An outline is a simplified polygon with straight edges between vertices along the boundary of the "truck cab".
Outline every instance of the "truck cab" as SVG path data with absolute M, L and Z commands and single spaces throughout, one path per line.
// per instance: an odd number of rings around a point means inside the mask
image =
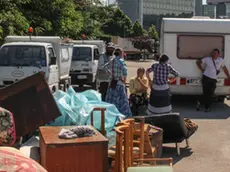
M 0 87 L 4 87 L 14 83 L 22 79 L 32 75 L 38 72 L 44 72 L 48 84 L 50 88 L 54 91 L 60 88 L 60 84 L 70 84 L 70 80 L 69 73 L 72 54 L 71 47 L 72 46 L 60 44 L 60 37 L 33 37 L 30 41 L 29 37 L 18 37 L 10 36 L 5 39 L 7 43 L 3 44 L 0 50 Z
M 96 89 L 97 82 L 96 79 L 96 75 L 98 64 L 98 60 L 100 55 L 99 51 L 98 46 L 94 45 L 90 45 L 84 44 L 82 45 L 74 45 L 73 48 L 72 61 L 70 73 L 71 78 L 71 82 L 74 86 L 75 85 L 83 86 L 84 84 L 89 85 L 93 87 L 93 89 Z

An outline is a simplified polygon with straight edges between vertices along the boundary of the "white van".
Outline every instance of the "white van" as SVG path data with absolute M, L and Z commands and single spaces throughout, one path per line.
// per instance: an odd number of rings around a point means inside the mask
M 206 19 L 172 18 L 163 18 L 162 23 L 161 31 L 160 50 L 161 54 L 166 53 L 170 58 L 169 62 L 175 69 L 179 71 L 180 77 L 170 86 L 172 94 L 181 95 L 198 95 L 202 94 L 201 80 L 202 74 L 198 68 L 196 64 L 197 59 L 204 57 L 210 56 L 211 51 L 215 48 L 218 48 L 220 51 L 220 56 L 224 58 L 225 65 L 230 71 L 230 20 L 226 19 Z M 221 68 L 221 72 L 218 76 L 217 88 L 215 92 L 216 96 L 221 99 L 219 100 L 224 100 L 225 96 L 230 95 L 230 82 Z
M 87 85 L 89 85 L 93 87 L 93 89 L 96 89 L 97 83 L 96 78 L 96 74 L 98 65 L 98 61 L 99 57 L 100 56 L 98 47 L 95 45 L 91 45 L 84 44 L 80 45 L 74 45 L 73 48 L 72 60 L 70 73 L 71 79 L 71 83 L 74 85 L 78 85 L 82 86 L 86 84 Z
M 22 79 L 41 71 L 45 72 L 45 76 L 50 89 L 54 91 L 60 88 L 66 89 L 71 83 L 69 74 L 72 57 L 72 52 L 73 46 L 69 44 L 63 44 L 60 37 L 51 37 L 31 36 L 33 37 L 25 36 L 7 36 L 5 39 L 6 43 L 0 47 L 0 87 L 4 87 L 12 84 Z

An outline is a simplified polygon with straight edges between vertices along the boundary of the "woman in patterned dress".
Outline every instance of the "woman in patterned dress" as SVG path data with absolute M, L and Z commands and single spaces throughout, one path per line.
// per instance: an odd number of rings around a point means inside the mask
M 108 72 L 110 73 L 111 79 L 109 87 L 107 91 L 107 93 L 105 101 L 107 102 L 115 105 L 121 114 L 125 115 L 127 117 L 132 115 L 129 105 L 128 99 L 126 91 L 126 87 L 125 82 L 126 84 L 127 71 L 127 67 L 124 60 L 121 58 L 122 54 L 122 50 L 119 48 L 117 48 L 114 53 L 115 57 L 109 64 L 110 65 L 106 67 Z

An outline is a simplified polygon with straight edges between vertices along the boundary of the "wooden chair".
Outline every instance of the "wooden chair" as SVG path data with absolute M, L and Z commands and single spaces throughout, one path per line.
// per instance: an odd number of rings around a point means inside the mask
M 130 157 L 130 146 L 129 142 L 130 138 L 129 137 L 130 133 L 129 128 L 130 130 L 130 126 L 126 125 L 121 125 L 115 128 L 116 134 L 116 148 L 115 153 L 113 150 L 111 153 L 109 149 L 109 156 L 112 156 L 115 161 L 112 166 L 112 169 L 109 171 L 112 172 L 126 172 L 128 168 L 129 167 L 131 166 Z
M 102 112 L 101 113 L 101 131 L 100 132 L 105 136 L 106 136 L 105 123 L 105 114 L 106 108 L 101 108 L 97 107 L 99 108 L 94 108 L 92 112 L 91 113 L 91 117 L 90 115 L 91 119 L 91 125 L 94 126 L 94 117 L 93 112 L 98 111 Z
M 167 162 L 169 165 L 168 166 L 164 165 L 150 165 L 152 166 L 148 165 L 146 167 L 146 164 L 143 165 L 143 164 L 133 167 L 129 167 L 127 170 L 127 172 L 160 172 L 158 171 L 165 172 L 173 172 L 173 166 L 172 168 L 173 160 L 172 158 L 151 158 L 149 159 L 141 159 L 138 161 L 145 162 Z
M 131 118 L 123 120 L 121 122 L 117 124 L 118 126 L 121 125 L 125 125 L 125 124 L 130 126 L 130 139 L 129 143 L 130 147 L 130 159 L 131 165 L 134 165 L 135 160 L 138 159 L 143 159 L 144 155 L 144 118 L 140 118 L 140 122 L 139 123 L 135 123 L 135 120 Z

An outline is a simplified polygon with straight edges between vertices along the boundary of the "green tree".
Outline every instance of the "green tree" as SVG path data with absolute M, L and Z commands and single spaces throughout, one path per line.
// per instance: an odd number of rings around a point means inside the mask
M 148 36 L 153 39 L 156 40 L 160 39 L 159 38 L 158 35 L 158 31 L 157 33 L 155 25 L 152 24 L 149 28 L 148 31 Z
M 124 13 L 120 8 L 116 8 L 114 11 L 113 15 L 110 15 L 110 17 L 106 16 L 104 17 L 108 17 L 107 19 L 108 21 L 104 23 L 104 25 L 102 27 L 103 31 L 107 34 L 115 36 L 126 37 L 128 37 L 132 32 L 132 22 L 130 18 L 126 15 Z
M 146 31 L 144 30 L 139 22 L 140 21 L 136 21 L 133 26 L 133 32 L 132 36 L 137 37 L 146 35 Z
M 21 11 L 22 9 L 23 13 L 29 21 L 31 26 L 35 28 L 35 31 L 40 32 L 36 34 L 49 35 L 55 35 L 74 38 L 78 36 L 83 26 L 83 18 L 80 12 L 78 10 L 77 12 L 77 7 L 74 1 L 72 0 L 38 0 L 40 1 L 34 0 L 28 0 L 30 1 L 22 6 L 21 7 Z
M 27 29 L 29 26 L 29 24 L 27 20 L 20 11 L 18 7 L 28 2 L 30 0 L 0 0 L 0 42 L 3 42 L 4 38 L 8 35 L 22 35 L 26 33 Z

